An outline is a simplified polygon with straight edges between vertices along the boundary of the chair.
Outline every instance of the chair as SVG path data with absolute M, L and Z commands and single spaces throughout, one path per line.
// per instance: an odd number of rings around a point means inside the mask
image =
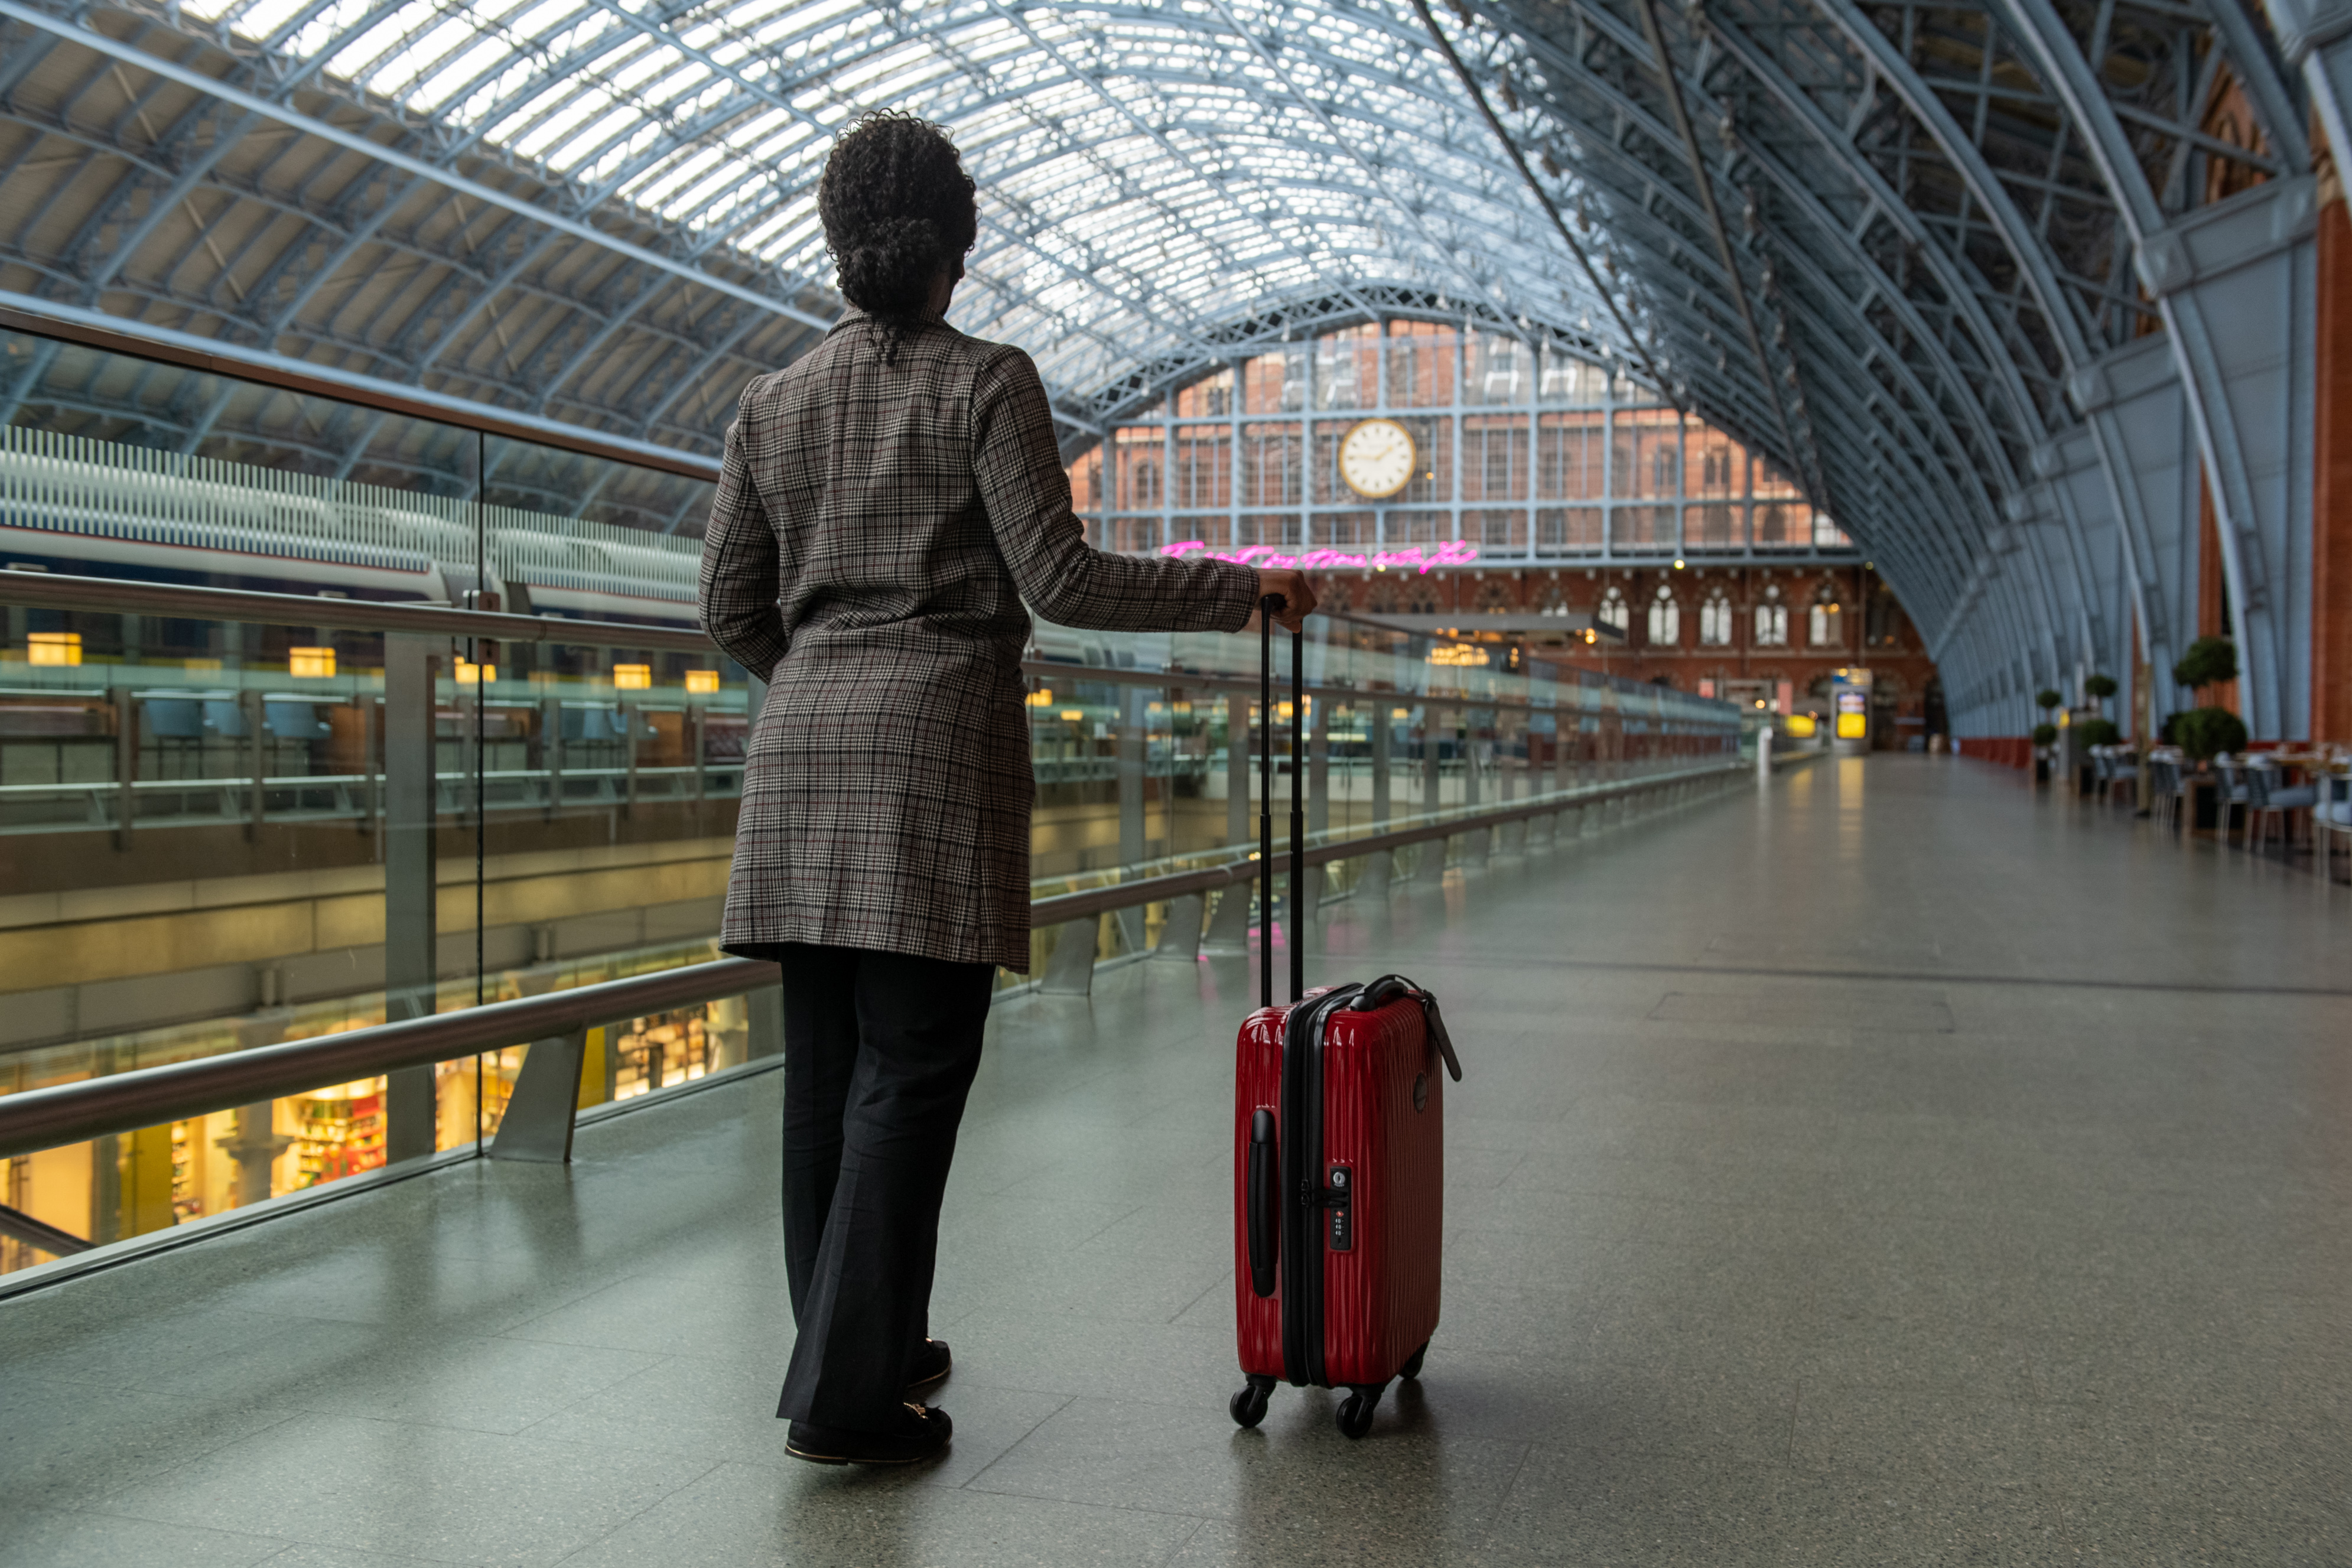
M 2152 814 L 2168 824 L 2177 826 L 2183 791 L 2181 771 L 2177 758 L 2152 754 L 2150 762 L 2152 796 L 2151 801 Z
M 2323 874 L 2333 879 L 2333 859 L 2337 839 L 2342 840 L 2348 853 L 2352 853 L 2352 774 L 2322 774 L 2318 787 L 2325 798 L 2315 802 L 2313 812 L 2315 850 L 2321 856 Z M 2347 869 L 2347 880 L 2352 880 L 2352 869 Z
M 2245 807 L 2246 838 L 2245 847 L 2251 849 L 2253 816 L 2247 780 L 2248 770 L 2242 762 L 2228 753 L 2221 753 L 2214 758 L 2215 768 L 2221 781 L 2217 802 L 2217 826 L 2225 846 L 2231 841 L 2233 808 Z
M 2246 772 L 2250 793 L 2248 836 L 2250 848 L 2256 823 L 2265 817 L 2279 822 L 2284 847 L 2292 850 L 2294 839 L 2287 820 L 2287 813 L 2315 808 L 2317 802 L 2316 785 L 2281 786 L 2282 773 L 2274 763 L 2256 762 Z

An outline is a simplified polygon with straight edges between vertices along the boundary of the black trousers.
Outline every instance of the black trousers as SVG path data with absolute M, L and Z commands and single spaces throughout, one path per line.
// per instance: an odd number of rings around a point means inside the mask
M 993 964 L 953 963 L 868 950 L 784 943 L 772 952 L 782 966 L 785 1047 L 783 1213 L 789 1285 L 799 1333 L 778 1406 L 778 1416 L 856 1431 L 886 1430 L 903 1402 L 908 1355 L 926 1336 L 940 1213 L 960 1121 L 978 1064 L 993 979 Z

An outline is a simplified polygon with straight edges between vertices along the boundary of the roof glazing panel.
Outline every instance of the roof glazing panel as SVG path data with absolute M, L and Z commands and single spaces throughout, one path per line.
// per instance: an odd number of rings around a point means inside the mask
M 1307 6 L 1255 0 L 1192 0 L 1169 5 L 943 3 L 898 6 L 759 0 L 661 5 L 646 0 L 415 0 L 388 8 L 371 0 L 192 0 L 186 8 L 570 182 L 584 201 L 621 203 L 667 226 L 700 253 L 751 266 L 781 289 L 828 286 L 833 274 L 813 206 L 814 184 L 837 128 L 872 106 L 903 107 L 948 125 L 982 190 L 982 232 L 955 316 L 968 331 L 1024 343 L 1058 389 L 1089 394 L 1147 363 L 1208 347 L 1218 326 L 1288 298 L 1402 284 L 1565 331 L 1604 312 L 1402 0 Z

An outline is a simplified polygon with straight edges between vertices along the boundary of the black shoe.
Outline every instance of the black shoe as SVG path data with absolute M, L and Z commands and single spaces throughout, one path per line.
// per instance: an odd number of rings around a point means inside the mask
M 918 1348 L 908 1362 L 907 1390 L 909 1394 L 940 1382 L 948 1376 L 951 1364 L 950 1347 L 946 1342 L 928 1338 Z
M 898 1428 L 886 1433 L 850 1431 L 793 1420 L 788 1428 L 787 1451 L 793 1457 L 814 1463 L 829 1465 L 894 1465 L 913 1463 L 934 1457 L 947 1447 L 951 1434 L 951 1423 L 944 1411 L 908 1403 Z

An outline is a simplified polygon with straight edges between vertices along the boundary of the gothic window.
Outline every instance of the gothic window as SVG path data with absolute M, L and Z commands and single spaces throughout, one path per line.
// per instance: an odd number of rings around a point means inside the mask
M 1662 584 L 1647 611 L 1647 641 L 1654 646 L 1676 646 L 1680 640 L 1679 607 L 1670 589 Z
M 1755 605 L 1753 615 L 1756 647 L 1785 647 L 1788 640 L 1788 607 L 1781 600 L 1780 589 L 1776 585 L 1767 586 L 1763 598 Z
M 1512 607 L 1509 592 L 1507 586 L 1499 581 L 1489 581 L 1481 586 L 1475 598 L 1475 608 L 1481 614 L 1500 614 L 1508 612 Z
M 1733 613 L 1730 600 L 1724 591 L 1718 588 L 1711 593 L 1701 607 L 1700 619 L 1700 641 L 1703 646 L 1727 647 L 1732 642 Z
M 1596 612 L 1596 620 L 1602 624 L 1612 626 L 1622 636 L 1628 628 L 1630 622 L 1629 611 L 1621 589 L 1614 585 L 1607 589 Z
M 1808 613 L 1808 635 L 1810 644 L 1817 648 L 1842 646 L 1842 607 L 1831 584 L 1824 583 L 1817 589 Z

